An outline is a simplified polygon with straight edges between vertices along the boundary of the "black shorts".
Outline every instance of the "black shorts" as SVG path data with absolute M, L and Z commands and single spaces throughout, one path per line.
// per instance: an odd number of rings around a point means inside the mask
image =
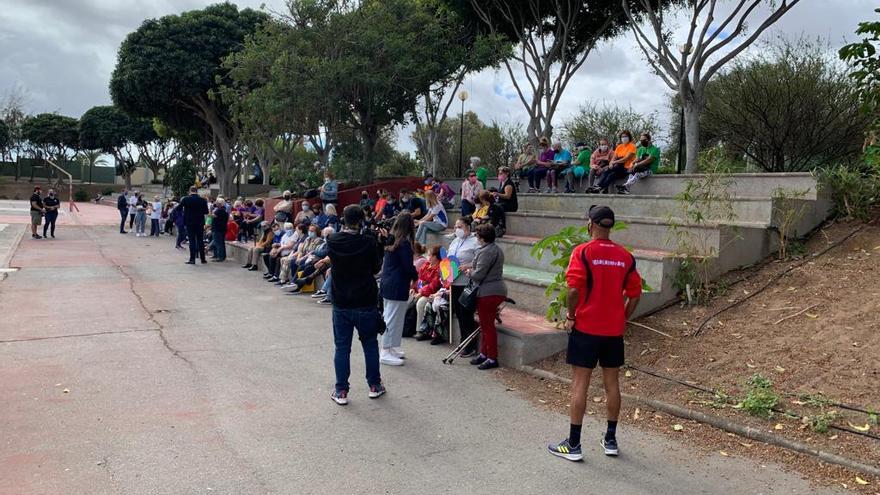
M 618 368 L 624 364 L 624 341 L 622 336 L 615 337 L 590 335 L 576 330 L 572 330 L 569 337 L 566 362 L 571 365 L 592 369 L 596 367 L 597 363 L 604 368 Z

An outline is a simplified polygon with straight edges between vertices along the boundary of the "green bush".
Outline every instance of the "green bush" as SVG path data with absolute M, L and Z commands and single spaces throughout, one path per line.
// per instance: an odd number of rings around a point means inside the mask
M 780 400 L 779 396 L 773 389 L 772 381 L 760 374 L 754 374 L 748 381 L 748 388 L 746 396 L 737 406 L 752 415 L 766 419 L 773 418 L 773 410 L 778 404 Z
M 74 192 L 74 200 L 77 202 L 85 202 L 90 200 L 90 196 L 88 192 L 84 189 L 79 189 Z
M 113 194 L 114 192 L 114 190 L 110 188 L 106 188 L 101 191 L 101 194 L 105 196 L 109 196 Z
M 865 163 L 857 167 L 846 166 L 840 165 L 816 170 L 821 185 L 830 195 L 836 215 L 861 220 L 868 220 L 871 216 L 872 207 L 880 203 L 880 147 L 874 146 L 867 149 L 865 155 Z

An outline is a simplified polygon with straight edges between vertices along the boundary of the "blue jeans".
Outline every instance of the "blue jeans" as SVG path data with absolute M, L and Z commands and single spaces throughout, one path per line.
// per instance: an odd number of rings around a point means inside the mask
M 337 391 L 348 391 L 350 385 L 348 381 L 350 374 L 350 356 L 354 331 L 356 328 L 363 349 L 366 367 L 366 379 L 369 386 L 382 384 L 379 368 L 378 335 L 377 330 L 379 314 L 375 306 L 352 309 L 342 309 L 334 306 L 332 316 L 335 347 L 334 363 L 336 378 L 336 383 L 335 387 Z
M 178 232 L 176 242 L 176 247 L 182 247 L 182 242 L 186 239 L 187 235 L 187 230 L 185 226 L 184 225 L 180 225 L 179 227 L 178 225 Z
M 221 261 L 226 259 L 225 231 L 216 231 L 212 234 L 212 238 L 214 245 L 214 254 L 217 259 Z
M 326 296 L 331 302 L 332 300 L 331 290 L 332 282 L 331 276 L 328 270 L 323 286 L 320 288 L 325 291 Z

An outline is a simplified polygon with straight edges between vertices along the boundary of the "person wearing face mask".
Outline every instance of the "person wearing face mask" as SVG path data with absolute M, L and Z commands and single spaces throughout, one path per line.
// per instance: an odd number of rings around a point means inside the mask
M 605 138 L 601 138 L 596 149 L 591 155 L 589 161 L 590 169 L 588 179 L 588 187 L 587 192 L 591 193 L 600 192 L 596 186 L 596 182 L 609 167 L 610 163 L 613 158 L 613 151 L 609 145 L 609 141 Z
M 324 173 L 324 184 L 319 188 L 320 196 L 322 203 L 326 205 L 329 204 L 337 204 L 338 200 L 338 184 L 332 171 L 328 170 Z
M 476 205 L 478 201 L 479 195 L 483 190 L 482 184 L 478 181 L 476 173 L 473 171 L 468 171 L 467 178 L 461 187 L 461 212 L 462 216 L 471 215 L 476 209 Z
M 322 244 L 323 240 L 321 236 L 321 230 L 314 224 L 309 227 L 306 238 L 297 246 L 284 256 L 281 261 L 281 266 L 279 274 L 279 280 L 275 282 L 276 286 L 284 286 L 288 284 L 300 269 L 300 264 Z
M 377 190 L 377 198 L 374 205 L 374 219 L 379 220 L 385 219 L 383 217 L 383 213 L 385 206 L 388 202 L 388 195 L 387 191 L 381 190 Z
M 396 217 L 401 211 L 401 207 L 399 203 L 396 198 L 392 195 L 386 193 L 386 201 L 379 219 L 390 219 Z
M 401 208 L 410 212 L 415 220 L 421 219 L 427 212 L 427 206 L 424 200 L 407 189 L 400 190 Z
M 607 170 L 603 172 L 597 183 L 598 192 L 607 193 L 609 188 L 616 180 L 624 178 L 632 167 L 635 161 L 636 153 L 636 147 L 632 140 L 632 133 L 628 130 L 624 130 L 619 135 L 620 142 L 615 149 Z
M 636 152 L 637 157 L 632 168 L 629 171 L 629 176 L 625 184 L 618 187 L 618 194 L 630 194 L 629 187 L 640 180 L 649 176 L 656 172 L 659 166 L 660 160 L 660 152 L 658 148 L 652 144 L 650 134 L 647 132 L 641 133 L 639 145 Z
M 284 231 L 279 242 L 274 244 L 269 252 L 263 255 L 263 260 L 267 270 L 263 276 L 268 282 L 278 282 L 280 273 L 281 263 L 281 259 L 289 254 L 294 247 L 296 242 L 294 238 L 294 225 L 288 222 L 284 224 Z
M 527 177 L 530 171 L 536 163 L 537 159 L 532 146 L 530 143 L 526 143 L 523 148 L 514 165 L 513 178 L 516 183 L 518 189 L 519 185 L 519 181 L 524 177 Z
M 363 209 L 364 208 L 374 209 L 375 203 L 369 196 L 368 192 L 365 189 L 361 194 L 361 198 L 359 202 L 359 206 Z
M 263 221 L 260 226 L 261 228 L 261 236 L 256 242 L 254 246 L 249 248 L 246 258 L 246 263 L 241 267 L 250 271 L 256 271 L 258 268 L 258 263 L 261 255 L 271 249 L 273 241 L 274 232 L 267 221 Z
M 274 206 L 275 222 L 281 223 L 290 222 L 293 217 L 292 213 L 293 205 L 291 191 L 284 191 L 282 195 L 282 200 Z
M 401 346 L 405 317 L 409 304 L 409 286 L 417 279 L 418 274 L 413 262 L 414 230 L 414 223 L 409 212 L 401 212 L 397 217 L 392 227 L 388 241 L 389 245 L 385 246 L 380 286 L 380 292 L 383 299 L 383 316 L 386 326 L 386 333 L 382 336 L 379 357 L 382 364 L 393 366 L 403 365 L 405 355 Z
M 205 247 L 203 242 L 205 217 L 209 211 L 207 201 L 198 195 L 198 189 L 195 187 L 190 187 L 190 194 L 181 200 L 180 205 L 183 210 L 183 218 L 188 238 L 189 252 L 189 260 L 186 264 L 195 264 L 195 259 L 197 253 L 202 263 L 206 263 Z
M 451 283 L 451 296 L 452 312 L 456 317 L 459 325 L 460 337 L 462 341 L 472 334 L 476 328 L 476 323 L 474 318 L 475 310 L 466 308 L 459 302 L 462 292 L 470 280 L 465 271 L 471 268 L 476 252 L 479 246 L 478 240 L 471 230 L 473 219 L 469 216 L 463 216 L 455 222 L 454 238 L 451 242 L 447 251 L 448 255 L 459 260 L 459 276 Z M 462 357 L 474 357 L 477 345 L 475 340 L 463 353 Z
M 574 193 L 579 191 L 582 186 L 581 182 L 588 166 L 591 154 L 591 150 L 587 147 L 586 143 L 578 142 L 575 147 L 578 155 L 572 160 L 571 165 L 564 173 L 565 179 L 565 193 Z M 579 184 L 577 188 L 575 186 L 575 178 Z
M 516 212 L 518 209 L 518 203 L 516 186 L 511 176 L 511 171 L 509 167 L 503 166 L 498 168 L 497 172 L 499 181 L 499 191 L 494 195 L 497 203 L 505 212 Z
M 339 230 L 339 222 L 336 209 L 334 204 L 326 204 L 322 213 L 312 219 L 312 224 L 317 226 L 319 230 L 328 226 L 332 227 L 334 231 Z
M 480 354 L 470 361 L 471 365 L 477 366 L 481 371 L 499 367 L 497 340 L 497 330 L 495 324 L 495 320 L 498 308 L 505 300 L 507 295 L 507 289 L 503 277 L 504 255 L 503 250 L 495 244 L 495 229 L 490 225 L 482 225 L 476 228 L 476 233 L 480 246 L 476 251 L 472 267 L 464 271 L 478 285 L 477 294 L 477 312 L 481 329 L 480 340 Z
M 311 223 L 312 219 L 314 218 L 315 214 L 312 210 L 311 206 L 308 201 L 303 201 L 301 204 L 301 210 L 297 214 L 293 222 L 295 225 L 299 225 L 303 223 Z
M 43 237 L 47 238 L 47 231 L 49 231 L 52 238 L 55 238 L 55 228 L 58 215 L 58 211 L 60 207 L 60 201 L 57 197 L 57 193 L 53 189 L 49 189 L 47 197 L 43 199 L 43 204 L 45 211 L 45 222 L 43 226 Z
M 214 246 L 214 255 L 211 261 L 218 262 L 224 262 L 226 258 L 226 239 L 227 225 L 229 221 L 229 214 L 226 209 L 226 204 L 224 199 L 217 199 L 214 205 L 215 207 L 212 213 L 212 242 Z
M 440 202 L 436 194 L 432 191 L 426 191 L 425 194 L 428 212 L 422 219 L 415 221 L 417 229 L 415 240 L 422 244 L 428 244 L 428 232 L 442 232 L 447 228 L 448 222 L 447 214 L 444 207 Z

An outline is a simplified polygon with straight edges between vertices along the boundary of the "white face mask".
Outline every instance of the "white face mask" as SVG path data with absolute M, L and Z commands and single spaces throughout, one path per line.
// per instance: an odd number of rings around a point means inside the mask
M 630 141 L 629 137 L 625 136 L 622 136 L 621 138 L 621 142 L 625 144 L 629 142 Z
M 607 145 L 600 145 L 600 150 L 604 152 L 606 152 L 609 148 L 609 146 Z
M 302 208 L 303 211 L 310 211 L 310 206 L 308 205 L 303 205 Z
M 465 233 L 463 229 L 461 228 L 456 228 L 454 232 L 456 237 L 460 239 L 462 239 L 465 237 Z

